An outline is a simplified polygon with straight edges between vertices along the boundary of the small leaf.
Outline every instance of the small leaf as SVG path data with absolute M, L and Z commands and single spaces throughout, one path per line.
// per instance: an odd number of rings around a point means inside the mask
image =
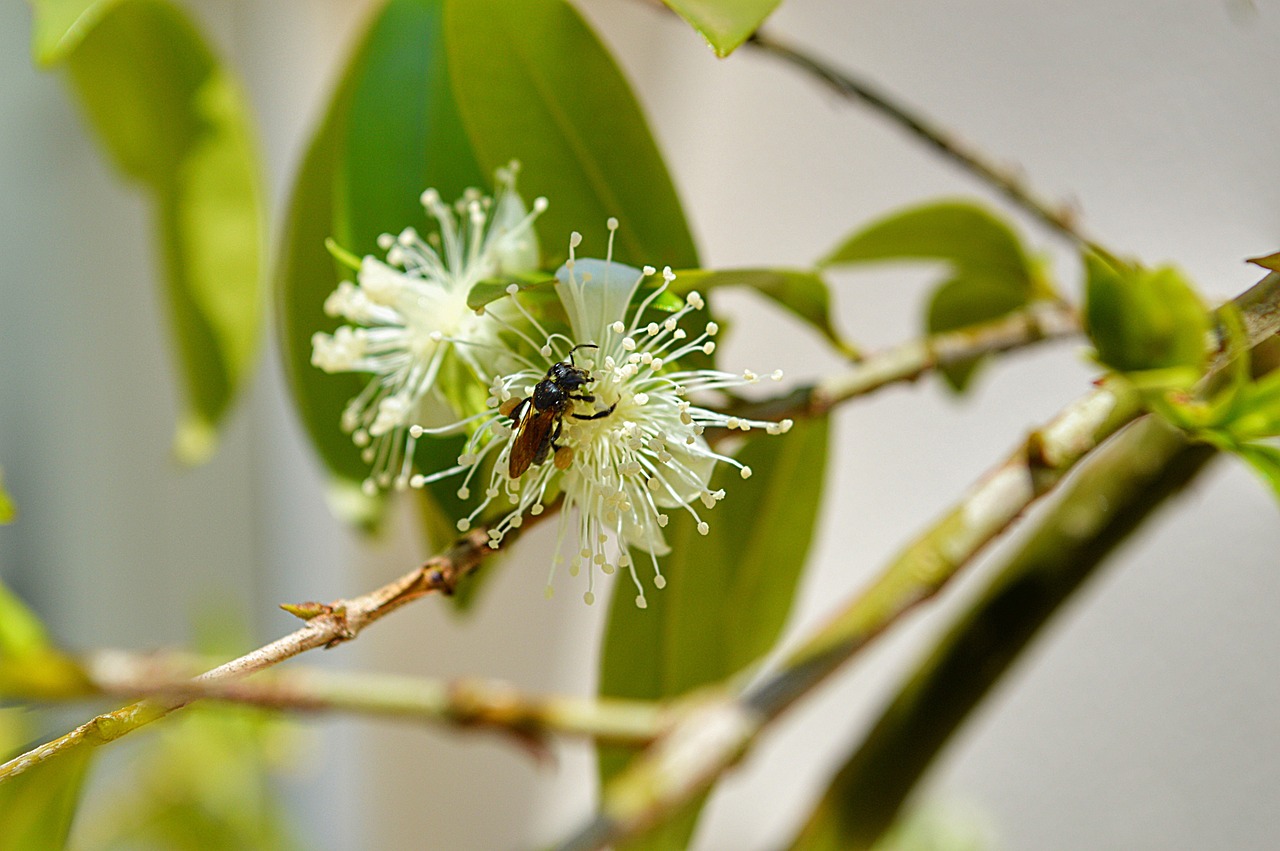
M 78 747 L 57 759 L 32 768 L 20 775 L 0 784 L 0 848 L 56 851 L 65 847 L 76 812 L 94 748 Z
M 735 270 L 685 270 L 678 272 L 673 285 L 677 292 L 686 293 L 692 290 L 708 291 L 718 287 L 746 287 L 754 289 L 806 322 L 821 334 L 845 357 L 855 360 L 859 355 L 857 348 L 847 341 L 835 326 L 831 314 L 830 295 L 826 281 L 817 273 L 805 270 L 777 269 L 739 269 Z
M 1131 266 L 1118 266 L 1089 254 L 1086 259 L 1087 285 L 1085 316 L 1086 330 L 1095 346 L 1099 360 L 1107 366 L 1122 372 L 1131 372 L 1182 367 L 1199 370 L 1205 362 L 1207 351 L 1206 338 L 1211 326 L 1210 316 L 1189 283 L 1172 267 L 1149 270 Z
M 672 552 L 660 561 L 667 587 L 647 594 L 649 608 L 642 610 L 635 606 L 635 587 L 625 574 L 616 582 L 602 654 L 600 689 L 602 695 L 642 699 L 666 699 L 725 678 L 752 664 L 774 644 L 787 618 L 815 528 L 825 478 L 828 420 L 798 421 L 787 435 L 753 437 L 736 456 L 754 470 L 745 482 L 736 469 L 722 464 L 709 488 L 727 490 L 727 497 L 707 516 L 711 532 L 701 537 L 689 513 L 673 509 L 666 535 Z M 623 753 L 601 748 L 602 779 L 607 781 L 626 764 Z M 641 572 L 651 562 L 647 553 L 632 551 L 632 557 Z M 695 820 L 690 816 L 685 827 L 691 831 Z
M 75 50 L 87 33 L 91 31 L 114 4 L 116 0 L 33 0 L 33 54 L 38 63 L 45 67 L 52 66 Z
M 252 366 L 263 309 L 259 283 L 265 222 L 252 124 L 245 97 L 183 12 L 160 0 L 119 0 L 115 2 L 38 4 L 36 50 L 42 61 L 63 63 L 84 110 L 120 171 L 147 186 L 154 198 L 165 267 L 169 303 L 188 403 L 175 435 L 175 452 L 189 464 L 206 460 L 215 447 L 217 429 Z
M 892 215 L 852 235 L 821 262 L 820 267 L 884 261 L 941 261 L 948 264 L 953 274 L 932 293 L 926 315 L 926 332 L 935 334 L 998 318 L 1025 306 L 1033 297 L 1052 294 L 1041 280 L 1014 231 L 986 209 L 961 200 L 928 204 Z M 966 389 L 982 358 L 946 366 L 939 371 L 949 386 L 958 393 Z
M 0 525 L 6 524 L 12 522 L 16 516 L 16 509 L 7 491 L 5 490 L 3 482 L 3 470 L 0 468 Z
M 1001 317 L 1026 305 L 1026 291 L 1008 285 L 1000 279 L 975 275 L 955 278 L 939 286 L 931 297 L 926 319 L 927 331 L 931 335 L 954 330 Z M 958 393 L 964 391 L 984 358 L 975 358 L 941 367 L 940 372 L 949 386 Z
M 1234 448 L 1233 452 L 1252 467 L 1272 488 L 1277 498 L 1280 499 L 1280 449 L 1274 446 L 1256 443 L 1242 444 Z
M 530 196 L 547 196 L 551 205 L 538 221 L 543 246 L 556 266 L 566 255 L 570 231 L 582 231 L 586 238 L 580 256 L 605 256 L 605 222 L 612 215 L 620 219 L 614 258 L 635 265 L 696 267 L 698 258 L 675 189 L 633 93 L 609 53 L 572 7 L 562 0 L 446 0 L 445 21 L 451 78 L 459 110 L 481 167 L 492 170 L 514 158 L 522 161 L 521 186 Z
M 79 665 L 51 645 L 41 620 L 9 589 L 0 582 L 0 699 L 9 698 L 40 699 L 80 695 L 88 692 L 87 681 Z
M 957 273 L 980 274 L 984 277 L 1005 282 L 1011 287 L 1031 289 L 1033 276 L 1032 266 L 1016 235 L 1005 223 L 982 207 L 963 201 L 947 201 L 912 208 L 883 219 L 852 235 L 820 262 L 819 266 L 838 266 L 858 263 L 900 260 L 937 260 L 949 263 Z
M 1276 252 L 1268 255 L 1250 258 L 1246 262 L 1256 265 L 1273 272 L 1280 272 L 1280 252 Z
M 664 0 L 667 6 L 676 12 L 705 39 L 720 58 L 728 56 L 758 29 L 782 0 Z
M 476 310 L 508 295 L 510 286 L 515 285 L 520 293 L 527 295 L 554 295 L 555 278 L 545 274 L 533 273 L 528 275 L 515 275 L 499 280 L 487 280 L 476 283 L 469 292 L 467 301 L 468 307 Z

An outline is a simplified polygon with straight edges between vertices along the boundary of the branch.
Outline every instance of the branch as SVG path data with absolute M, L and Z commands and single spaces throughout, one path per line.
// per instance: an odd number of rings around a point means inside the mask
M 267 645 L 204 673 L 197 680 L 204 682 L 215 682 L 247 676 L 312 649 L 333 646 L 354 639 L 363 628 L 413 600 L 430 593 L 452 593 L 459 579 L 474 570 L 486 556 L 492 553 L 485 530 L 477 529 L 460 538 L 452 547 L 424 562 L 421 566 L 379 589 L 350 600 L 339 600 L 329 604 L 309 603 L 283 608 L 308 621 L 304 627 Z M 191 698 L 172 697 L 164 700 L 144 700 L 96 717 L 66 734 L 0 765 L 0 784 L 74 747 L 106 744 L 144 726 L 189 703 Z M 530 517 L 523 527 L 528 528 L 539 517 Z
M 561 849 L 593 849 L 631 837 L 678 810 L 683 803 L 708 788 L 720 774 L 739 759 L 769 723 L 910 610 L 932 598 L 991 541 L 1056 484 L 1094 447 L 1142 414 L 1136 392 L 1121 379 L 1108 379 L 1029 436 L 1000 464 L 987 473 L 954 508 L 901 553 L 864 592 L 856 596 L 784 661 L 782 668 L 735 696 L 724 695 L 684 717 L 606 788 L 598 815 L 563 844 Z M 1273 274 L 1234 301 L 1244 313 L 1250 341 L 1255 344 L 1280 331 L 1280 275 Z
M 1046 623 L 1128 535 L 1187 484 L 1217 455 L 1211 446 L 1195 444 L 1161 420 L 1148 417 L 1116 437 L 1091 460 L 1018 551 L 1006 561 L 975 606 L 959 618 L 918 667 L 854 753 L 840 769 L 809 820 L 797 845 L 801 847 L 870 848 L 893 822 L 909 792 L 950 737 Z
M 1056 302 L 1042 301 L 994 320 L 908 342 L 867 356 L 845 372 L 826 378 L 816 384 L 798 387 L 784 396 L 736 405 L 731 412 L 747 418 L 777 421 L 781 419 L 822 416 L 838 404 L 899 382 L 912 381 L 937 368 L 957 364 L 980 356 L 1019 349 L 1039 342 L 1059 339 L 1080 333 L 1080 318 L 1070 306 Z
M 746 44 L 786 61 L 814 77 L 845 99 L 861 102 L 897 124 L 951 161 L 992 187 L 1024 211 L 1073 243 L 1108 257 L 1112 255 L 1082 233 L 1075 221 L 1076 211 L 1064 205 L 1053 205 L 1038 198 L 1019 176 L 988 162 L 982 155 L 874 85 L 839 69 L 763 31 L 757 31 Z
M 539 696 L 526 694 L 503 682 L 468 679 L 451 683 L 440 680 L 389 675 L 313 670 L 299 670 L 249 680 L 193 678 L 190 660 L 115 652 L 96 653 L 84 666 L 89 694 L 130 697 L 142 694 L 165 703 L 188 703 L 201 698 L 270 708 L 303 711 L 340 711 L 424 721 L 453 726 L 496 728 L 536 743 L 551 733 L 585 737 L 623 745 L 645 744 L 654 739 L 667 724 L 663 710 L 654 703 L 607 698 L 598 700 L 556 695 Z

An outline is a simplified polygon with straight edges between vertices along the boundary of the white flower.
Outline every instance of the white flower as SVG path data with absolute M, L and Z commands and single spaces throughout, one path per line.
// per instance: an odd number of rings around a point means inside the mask
M 616 220 L 611 219 L 607 260 L 575 259 L 580 234 L 570 237 L 570 258 L 557 273 L 557 290 L 568 316 L 571 335 L 549 334 L 525 314 L 546 341 L 524 369 L 492 380 L 489 414 L 472 434 L 457 467 L 414 480 L 414 486 L 463 471 L 467 474 L 458 495 L 465 499 L 485 457 L 496 453 L 482 502 L 458 527 L 464 530 L 496 500 L 504 497 L 513 507 L 490 531 L 490 546 L 497 548 L 508 531 L 521 525 L 524 514 L 538 515 L 557 484 L 564 497 L 553 574 L 571 525 L 576 536 L 568 571 L 577 576 L 585 563 L 590 581 L 584 600 L 594 602 L 594 569 L 610 574 L 618 567 L 628 568 L 637 590 L 636 605 L 646 607 L 645 591 L 627 548 L 649 552 L 656 588 L 665 586 L 657 558 L 669 551 L 662 530 L 669 521 L 668 510 L 687 510 L 703 535 L 710 529 L 699 508 L 710 509 L 726 494 L 708 489 L 716 462 L 734 465 L 745 479 L 752 471 L 731 457 L 715 452 L 702 436 L 707 427 L 747 430 L 761 427 L 773 435 L 787 431 L 792 424 L 740 419 L 692 403 L 688 395 L 758 382 L 757 374 L 680 368 L 679 359 L 715 350 L 716 323 L 708 322 L 692 337 L 680 322 L 706 305 L 697 292 L 689 293 L 680 308 L 664 317 L 652 308 L 676 277 L 668 267 L 662 271 L 662 283 L 633 308 L 632 304 L 644 279 L 658 273 L 651 267 L 640 270 L 611 261 Z M 508 417 L 518 400 L 529 398 L 553 364 L 566 361 L 585 370 L 591 381 L 580 390 L 594 399 L 569 402 L 555 454 L 513 480 L 508 474 L 508 462 L 518 437 Z M 416 428 L 416 434 L 440 431 Z
M 497 172 L 497 200 L 471 189 L 450 209 L 431 188 L 420 197 L 427 212 L 438 224 L 439 232 L 423 240 L 413 228 L 378 238 L 387 260 L 364 257 L 355 283 L 343 282 L 325 302 L 325 312 L 353 323 L 313 337 L 312 364 L 328 372 L 363 372 L 372 374 L 369 384 L 344 409 L 341 425 L 363 449 L 372 472 L 363 484 L 367 493 L 393 485 L 403 487 L 409 483 L 416 438 L 408 431 L 411 423 L 445 419 L 446 407 L 435 389 L 436 378 L 452 352 L 477 374 L 484 373 L 482 354 L 498 344 L 494 323 L 483 321 L 466 303 L 475 283 L 505 272 L 525 271 L 538 266 L 538 247 L 532 221 L 548 206 L 545 198 L 537 198 L 530 213 L 515 190 L 516 163 Z

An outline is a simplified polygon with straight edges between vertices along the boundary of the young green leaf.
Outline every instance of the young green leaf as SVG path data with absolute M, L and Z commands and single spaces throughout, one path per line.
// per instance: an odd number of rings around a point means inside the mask
M 883 261 L 940 261 L 949 265 L 952 275 L 933 291 L 926 314 L 926 329 L 930 334 L 948 331 L 1000 317 L 1025 306 L 1034 297 L 1051 295 L 1013 230 L 986 209 L 966 201 L 949 201 L 929 204 L 897 213 L 852 235 L 820 262 L 820 268 Z M 950 387 L 958 392 L 966 388 L 982 359 L 946 366 L 940 371 Z
M 569 233 L 580 230 L 586 237 L 580 256 L 605 255 L 605 219 L 616 215 L 622 225 L 617 234 L 615 259 L 637 265 L 696 267 L 698 259 L 676 191 L 633 93 L 609 53 L 572 7 L 562 0 L 445 0 L 445 26 L 451 78 L 458 107 L 482 169 L 494 169 L 515 157 L 523 163 L 521 186 L 530 196 L 547 196 L 551 206 L 538 221 L 543 247 L 554 266 L 566 255 Z
M 1108 367 L 1123 372 L 1184 368 L 1195 378 L 1207 357 L 1207 335 L 1211 326 L 1210 315 L 1189 283 L 1172 267 L 1149 270 L 1131 266 L 1120 266 L 1089 254 L 1085 258 L 1087 277 L 1085 320 L 1086 331 L 1096 348 L 1098 359 Z
M 665 4 L 677 13 L 705 39 L 720 58 L 728 56 L 758 29 L 782 0 L 664 0 Z
M 946 262 L 958 273 L 966 273 L 1004 282 L 1011 288 L 1030 290 L 1033 278 L 1033 268 L 1015 233 L 1001 220 L 981 206 L 963 201 L 945 201 L 911 208 L 878 221 L 850 236 L 819 263 L 820 267 L 849 265 L 858 263 L 912 260 L 936 260 Z
M 848 358 L 855 359 L 859 356 L 858 349 L 846 339 L 835 326 L 831 313 L 829 288 L 820 274 L 808 270 L 773 269 L 700 270 L 680 270 L 672 285 L 676 292 L 686 293 L 692 290 L 708 291 L 718 287 L 745 287 L 753 289 L 786 309 L 807 323 L 825 337 L 839 353 Z
M 754 472 L 745 482 L 734 468 L 718 470 L 709 489 L 725 488 L 729 493 L 709 517 L 710 533 L 701 537 L 691 516 L 681 511 L 664 530 L 672 552 L 660 562 L 668 585 L 650 596 L 648 609 L 636 609 L 630 577 L 621 576 L 615 586 L 602 655 L 600 690 L 603 695 L 643 699 L 668 698 L 723 679 L 754 663 L 773 645 L 786 620 L 815 529 L 825 475 L 828 423 L 822 419 L 797 422 L 787 435 L 754 438 L 737 454 Z M 625 765 L 624 754 L 601 749 L 601 777 L 607 781 Z M 648 563 L 648 554 L 633 551 L 632 557 L 640 567 Z
M 930 335 L 955 330 L 1000 317 L 1025 306 L 1027 300 L 1026 291 L 1010 286 L 1005 279 L 989 278 L 976 274 L 954 278 L 942 284 L 933 293 L 926 313 L 926 328 Z M 939 367 L 943 378 L 954 391 L 961 392 L 966 388 L 984 359 L 980 357 Z
M 10 589 L 0 582 L 0 700 L 15 698 L 37 699 L 82 694 L 85 690 L 85 678 L 79 666 L 51 644 L 40 620 Z
M 1280 252 L 1276 252 L 1271 254 L 1247 259 L 1248 262 L 1266 269 L 1273 272 L 1280 272 Z
M 64 64 L 77 97 L 118 169 L 148 187 L 156 205 L 172 323 L 188 402 L 175 436 L 175 450 L 181 459 L 193 464 L 205 460 L 215 448 L 217 429 L 252 367 L 263 309 L 260 287 L 264 226 L 258 159 L 248 106 L 238 86 L 184 13 L 162 0 L 118 0 L 114 2 L 37 4 L 36 52 L 41 61 Z

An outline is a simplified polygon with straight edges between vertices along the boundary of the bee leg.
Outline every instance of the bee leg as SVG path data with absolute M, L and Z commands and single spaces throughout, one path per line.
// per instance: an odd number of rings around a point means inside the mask
M 588 394 L 570 394 L 570 398 L 581 401 L 590 402 L 594 402 L 596 398 L 592 395 Z
M 571 464 L 573 459 L 574 451 L 571 447 L 563 446 L 556 448 L 553 462 L 555 467 L 562 471 L 566 470 Z
M 593 420 L 600 419 L 612 413 L 616 408 L 617 403 L 615 403 L 605 410 L 596 412 L 589 415 L 571 414 L 574 418 L 582 420 Z

